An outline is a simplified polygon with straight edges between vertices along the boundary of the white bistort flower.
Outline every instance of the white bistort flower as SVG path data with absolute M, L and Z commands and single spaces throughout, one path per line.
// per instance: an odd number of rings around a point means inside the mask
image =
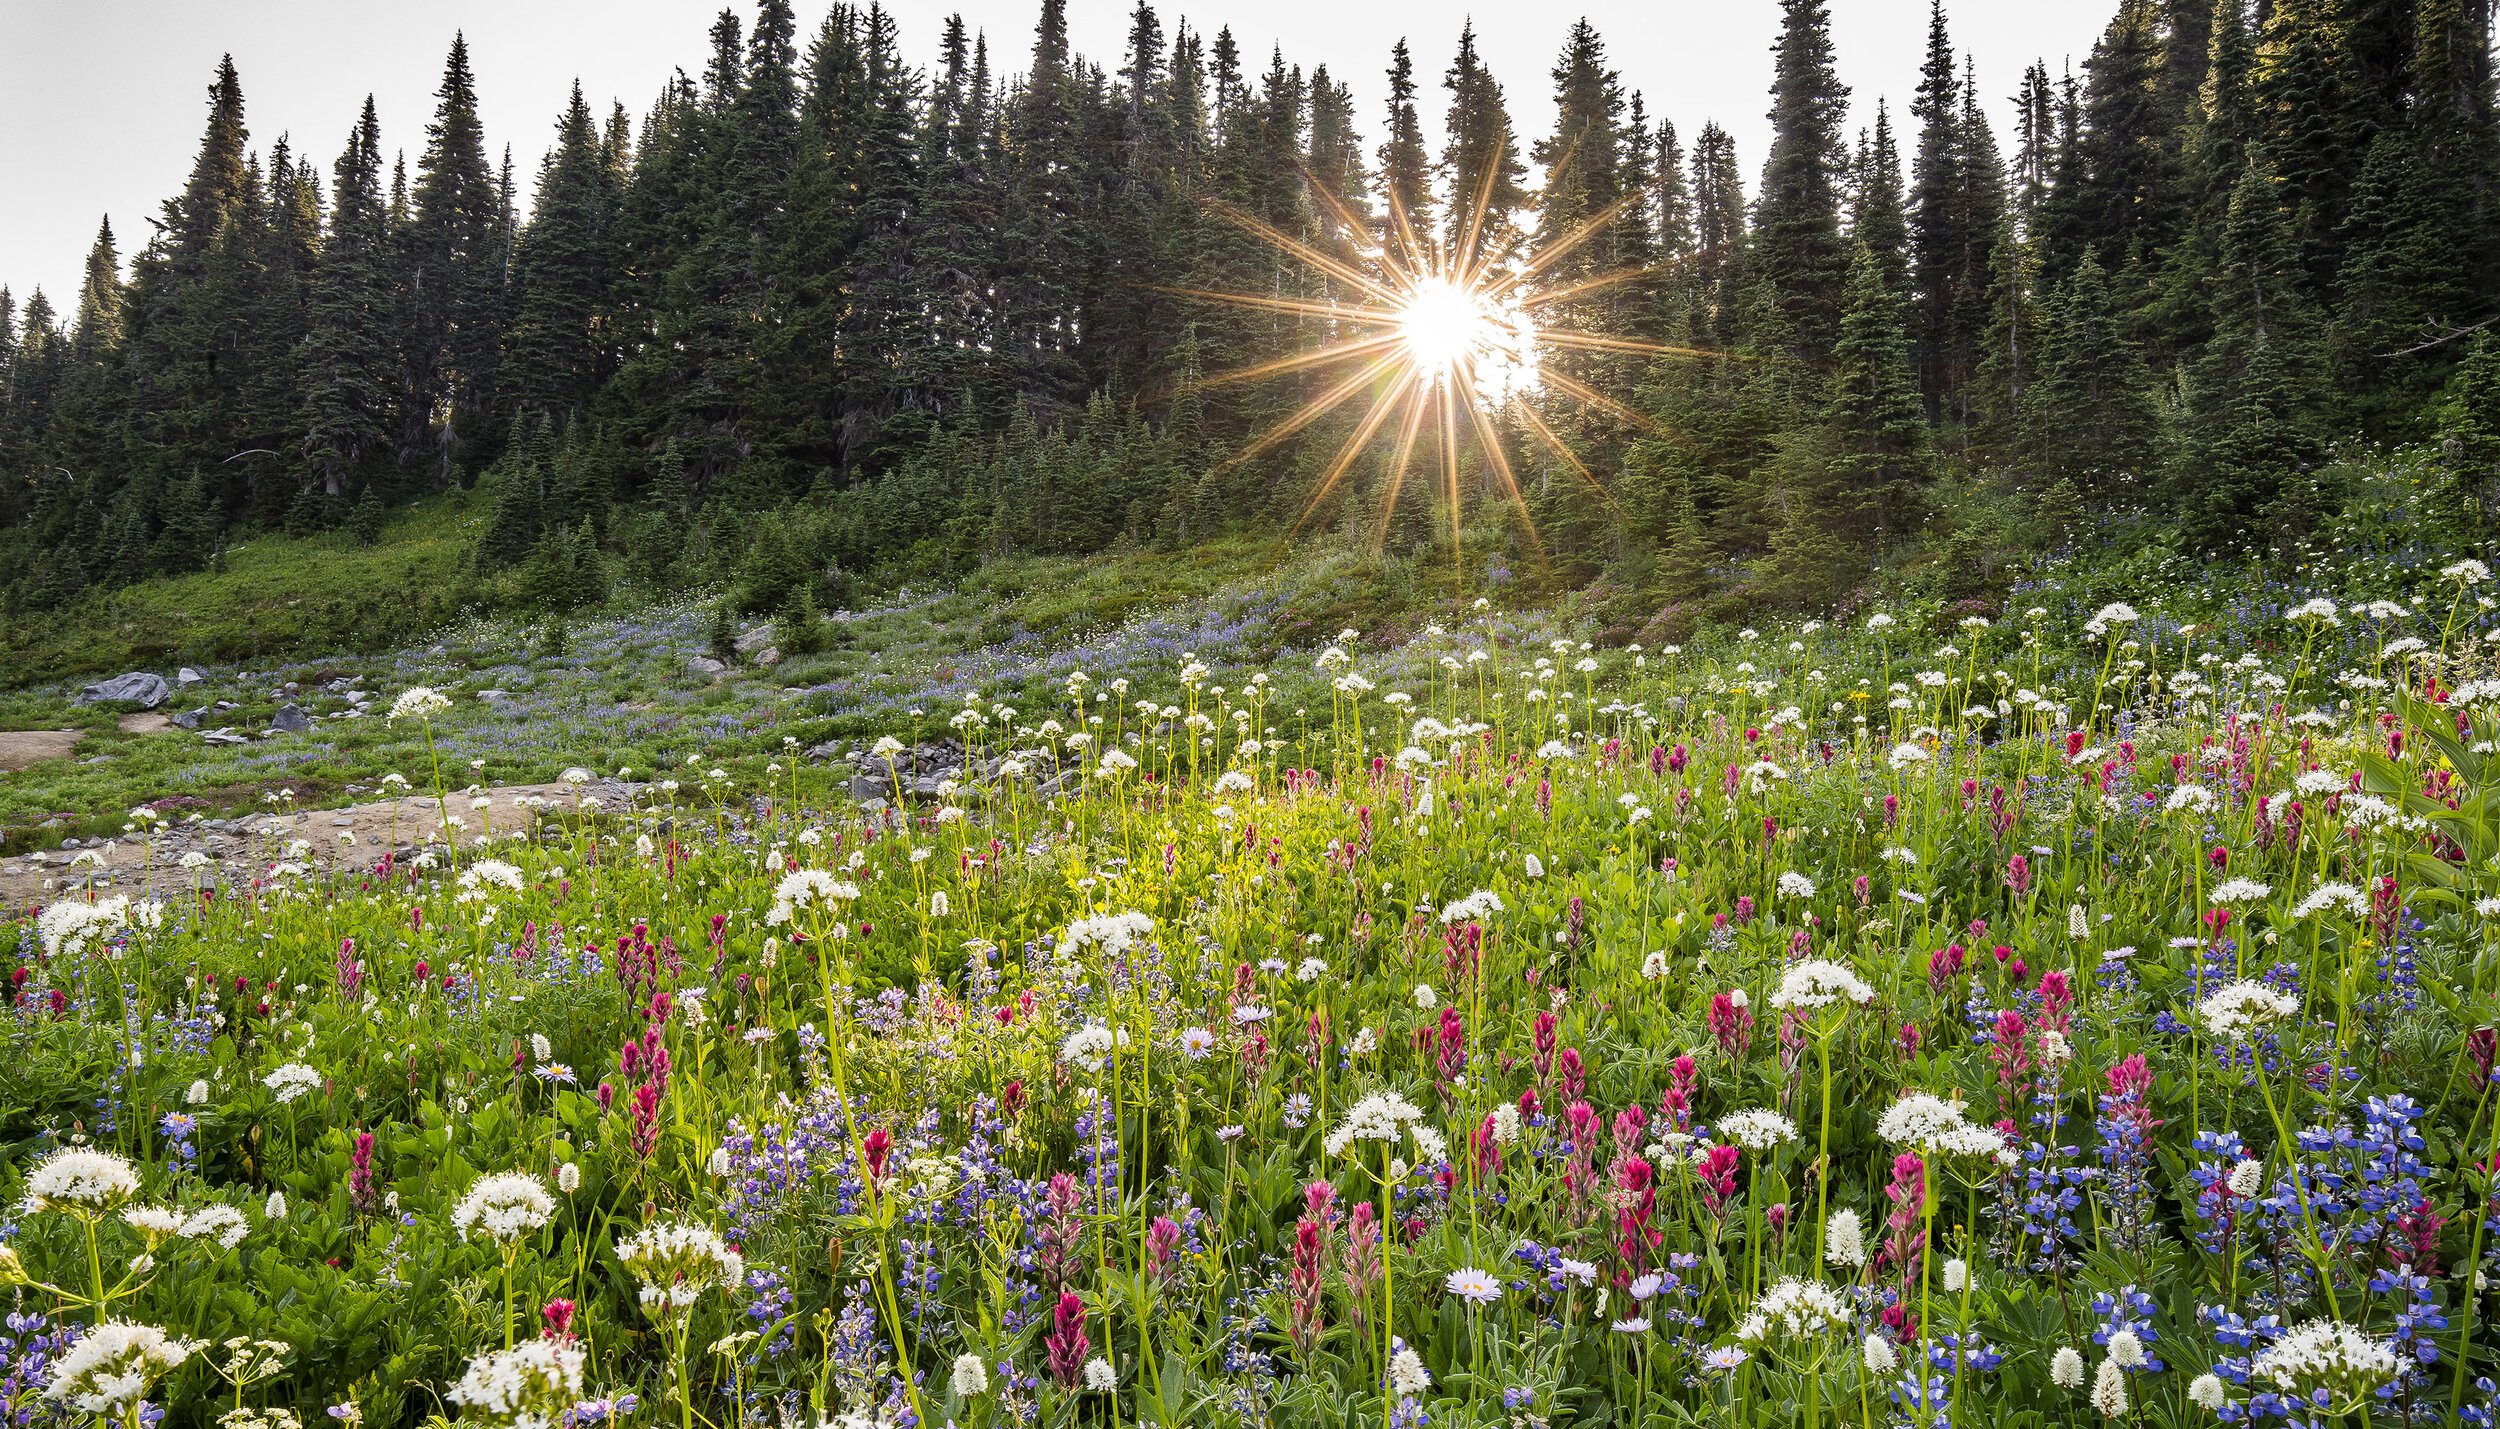
M 1854 1270 L 1864 1267 L 1867 1257 L 1860 1218 L 1854 1210 L 1845 1208 L 1832 1215 L 1825 1230 L 1825 1258 L 1833 1266 Z
M 1415 1350 L 1401 1345 L 1392 1357 L 1390 1369 L 1390 1378 L 1393 1391 L 1402 1397 L 1421 1394 L 1432 1386 L 1432 1377 Z
M 970 1398 L 986 1392 L 989 1386 L 987 1366 L 978 1353 L 966 1353 L 956 1357 L 951 1374 L 951 1389 L 960 1398 Z
M 2105 1358 L 2096 1370 L 2094 1385 L 2089 1400 L 2092 1407 L 2108 1418 L 2116 1418 L 2127 1414 L 2130 1403 L 2123 1368 L 2113 1359 Z
M 2051 1358 L 2050 1375 L 2053 1384 L 2062 1389 L 2072 1390 L 2081 1386 L 2084 1373 L 2084 1362 L 2079 1352 L 2071 1346 L 2061 1346 Z

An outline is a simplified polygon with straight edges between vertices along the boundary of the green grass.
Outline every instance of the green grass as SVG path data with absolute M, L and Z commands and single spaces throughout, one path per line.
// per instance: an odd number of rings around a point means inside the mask
M 90 597 L 67 610 L 18 619 L 0 644 L 0 686 L 14 687 L 116 674 L 126 671 L 292 659 L 335 651 L 373 651 L 418 638 L 429 625 L 443 625 L 455 612 L 467 551 L 484 509 L 456 496 L 433 499 L 395 513 L 380 542 L 368 548 L 341 531 L 305 538 L 260 534 L 226 553 L 226 570 L 154 580 Z

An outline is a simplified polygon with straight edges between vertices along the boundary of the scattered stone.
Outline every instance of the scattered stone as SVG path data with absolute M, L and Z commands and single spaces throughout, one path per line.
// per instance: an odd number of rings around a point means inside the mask
M 842 750 L 842 743 L 838 741 L 827 741 L 811 747 L 805 751 L 805 757 L 811 761 L 819 762 L 838 756 Z
M 214 745 L 242 745 L 249 742 L 245 737 L 221 731 L 203 735 L 204 742 Z
M 294 695 L 300 692 L 299 682 L 289 681 L 282 686 L 282 693 L 289 695 Z
M 128 702 L 152 709 L 170 697 L 170 687 L 161 676 L 145 672 L 134 672 L 85 686 L 72 703 L 85 704 L 112 702 Z
M 206 678 L 204 674 L 194 668 L 186 666 L 178 670 L 176 680 L 178 684 L 185 687 L 201 682 Z
M 206 711 L 179 711 L 168 717 L 172 725 L 187 730 L 197 730 L 202 715 Z
M 750 629 L 736 640 L 735 647 L 739 654 L 751 654 L 764 649 L 772 644 L 774 631 L 769 623 Z
M 311 727 L 311 719 L 297 706 L 291 703 L 280 707 L 271 718 L 270 730 L 278 732 L 301 732 Z
M 777 647 L 768 647 L 757 656 L 757 664 L 767 667 L 777 666 L 782 660 L 783 656 Z
M 721 661 L 705 656 L 697 656 L 687 659 L 686 669 L 692 674 L 709 678 L 716 678 L 725 673 L 727 668 Z
M 478 698 L 483 701 L 500 701 L 508 698 L 508 692 L 502 689 L 486 689 L 478 692 Z
M 239 707 L 234 702 L 221 700 L 214 703 L 213 709 L 220 711 L 229 710 Z

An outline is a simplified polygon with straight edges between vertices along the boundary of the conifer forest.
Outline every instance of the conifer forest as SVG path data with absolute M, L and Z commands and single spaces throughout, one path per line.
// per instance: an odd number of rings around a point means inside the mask
M 642 110 L 572 95 L 543 145 L 487 133 L 465 33 L 420 132 L 342 113 L 336 157 L 257 129 L 235 64 L 211 64 L 196 158 L 144 235 L 100 225 L 77 293 L 0 292 L 0 1429 L 2376 1429 L 2500 1424 L 2500 121 L 2489 0 L 2120 0 L 2090 53 L 1989 93 L 1942 0 L 1900 102 L 1841 85 L 1828 0 L 1777 0 L 1767 152 L 1625 80 L 1606 35 L 1557 15 L 1549 78 L 1528 88 L 1450 11 L 1382 54 L 1246 52 L 1231 27 L 1133 1 L 1119 54 L 1076 54 L 1061 0 L 1024 35 L 844 2 L 807 34 L 788 0 L 741 0 Z

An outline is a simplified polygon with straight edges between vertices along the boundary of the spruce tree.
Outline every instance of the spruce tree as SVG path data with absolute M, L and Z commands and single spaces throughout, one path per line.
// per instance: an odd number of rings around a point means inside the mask
M 1517 216 L 1529 199 L 1520 181 L 1525 175 L 1500 84 L 1478 56 L 1472 23 L 1463 27 L 1458 51 L 1442 82 L 1450 97 L 1445 123 L 1446 141 L 1439 164 L 1452 200 L 1443 240 L 1451 262 L 1469 270 L 1510 252 L 1518 240 Z
M 1434 235 L 1429 210 L 1431 201 L 1429 159 L 1416 105 L 1416 84 L 1412 60 L 1404 37 L 1393 46 L 1391 65 L 1387 72 L 1388 100 L 1383 142 L 1377 152 L 1379 184 L 1383 200 L 1378 242 L 1411 268 L 1425 266 L 1424 254 Z
M 1771 151 L 1765 165 L 1753 226 L 1750 278 L 1762 285 L 1775 312 L 1785 352 L 1813 364 L 1828 358 L 1836 341 L 1852 262 L 1841 231 L 1840 197 L 1849 158 L 1840 133 L 1849 90 L 1835 76 L 1826 0 L 1782 0 L 1783 25 L 1775 50 Z
M 464 35 L 455 37 L 437 93 L 437 108 L 410 197 L 410 218 L 401 235 L 400 383 L 397 442 L 401 456 L 437 485 L 450 479 L 462 441 L 476 437 L 493 395 L 483 384 L 502 337 L 490 294 L 500 293 L 501 274 L 483 271 L 496 260 L 503 215 L 499 185 L 487 159 Z M 437 427 L 436 412 L 450 412 L 449 420 Z
M 390 340 L 393 297 L 390 222 L 380 187 L 379 127 L 371 96 L 333 168 L 333 206 L 312 293 L 311 321 L 305 348 L 301 448 L 327 495 L 342 496 L 357 471 L 371 469 L 389 451 L 394 381 Z

